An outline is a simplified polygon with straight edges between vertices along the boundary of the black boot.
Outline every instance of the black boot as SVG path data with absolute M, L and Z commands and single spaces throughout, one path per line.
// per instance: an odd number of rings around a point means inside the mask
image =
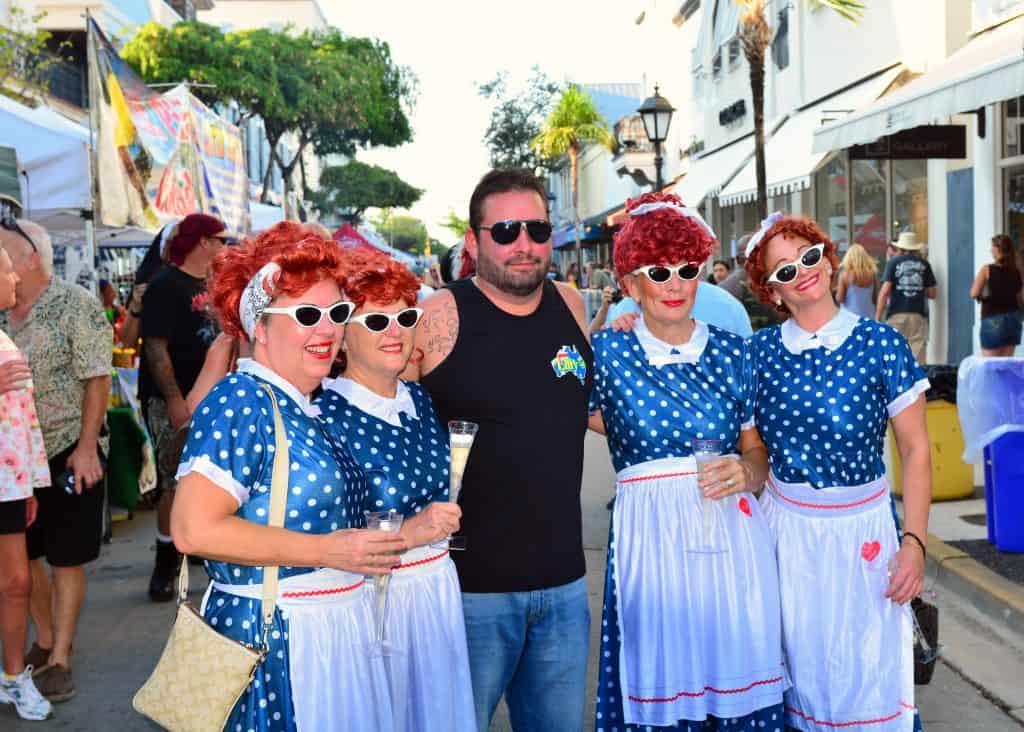
M 157 540 L 155 564 L 149 586 L 149 597 L 154 602 L 166 602 L 174 599 L 176 592 L 176 583 L 181 561 L 181 555 L 172 542 L 165 542 Z

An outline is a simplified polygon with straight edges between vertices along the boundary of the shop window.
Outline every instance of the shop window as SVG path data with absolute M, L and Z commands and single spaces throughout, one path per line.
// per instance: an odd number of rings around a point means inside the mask
M 715 51 L 712 61 L 712 76 L 714 81 L 720 80 L 722 71 L 722 52 L 720 48 Z
M 738 37 L 735 37 L 728 42 L 728 61 L 730 70 L 736 68 L 739 64 L 741 45 Z
M 1006 201 L 1005 209 L 1006 213 L 1005 228 L 1004 232 L 1011 237 L 1015 245 L 1019 250 L 1024 240 L 1024 166 L 1015 166 L 1004 169 L 1004 189 Z
M 1002 105 L 1004 111 L 1003 156 L 1009 158 L 1024 155 L 1024 149 L 1022 139 L 1024 132 L 1024 97 L 1017 97 L 1009 100 Z
M 861 244 L 874 256 L 880 259 L 884 257 L 889 237 L 889 228 L 886 223 L 887 161 L 881 160 L 852 160 L 851 165 L 853 184 L 853 242 Z
M 788 7 L 785 7 L 778 12 L 778 21 L 775 36 L 772 42 L 771 49 L 771 55 L 777 69 L 782 70 L 787 68 L 789 64 L 789 48 Z
M 837 245 L 840 250 L 845 250 L 849 243 L 847 200 L 847 183 L 845 158 L 837 154 L 815 174 L 816 217 L 819 225 Z
M 919 241 L 928 242 L 928 193 L 927 160 L 894 160 L 892 164 L 893 190 L 892 222 L 889 240 L 895 240 L 903 231 L 912 231 L 916 233 Z

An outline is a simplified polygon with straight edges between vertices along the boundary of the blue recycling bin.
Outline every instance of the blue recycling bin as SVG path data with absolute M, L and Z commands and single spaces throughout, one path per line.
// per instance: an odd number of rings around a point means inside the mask
M 982 457 L 984 468 L 988 540 L 1003 552 L 1024 552 L 1024 358 L 989 358 L 972 356 L 963 360 L 959 366 L 957 395 L 959 415 L 965 447 L 964 460 L 971 463 Z
M 1024 458 L 1024 432 L 1011 432 L 1000 437 L 984 449 L 988 538 L 1000 551 L 1024 553 Z

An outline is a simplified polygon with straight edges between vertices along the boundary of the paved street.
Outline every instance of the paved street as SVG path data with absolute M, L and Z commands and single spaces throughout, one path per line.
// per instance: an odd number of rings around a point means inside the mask
M 154 729 L 131 709 L 131 696 L 154 665 L 172 620 L 174 606 L 149 604 L 145 592 L 153 555 L 153 512 L 146 512 L 115 526 L 114 541 L 90 570 L 90 586 L 80 634 L 76 639 L 75 674 L 79 692 L 76 698 L 56 708 L 56 718 L 46 723 L 21 723 L 10 707 L 0 707 L 0 729 L 9 732 L 48 729 L 127 732 Z M 918 688 L 918 700 L 927 732 L 1007 732 L 1024 728 L 949 667 L 940 664 L 931 686 Z M 585 541 L 592 616 L 592 651 L 596 656 L 608 517 L 605 505 L 612 492 L 611 467 L 603 440 L 589 435 L 583 504 Z M 999 697 L 998 680 L 1024 679 L 1024 655 L 1006 652 L 996 661 L 975 639 L 960 641 L 961 628 L 971 625 L 971 609 L 957 606 L 962 622 L 945 624 L 943 641 L 948 651 L 957 650 L 956 663 L 966 674 L 981 667 L 980 678 L 990 677 L 992 687 Z M 491 730 L 510 730 L 503 710 Z M 202 570 L 193 569 L 193 588 L 204 587 Z M 592 659 L 589 670 L 592 700 L 596 667 Z M 588 702 L 588 729 L 593 729 L 593 705 Z M 955 603 L 952 599 L 939 597 L 940 607 Z

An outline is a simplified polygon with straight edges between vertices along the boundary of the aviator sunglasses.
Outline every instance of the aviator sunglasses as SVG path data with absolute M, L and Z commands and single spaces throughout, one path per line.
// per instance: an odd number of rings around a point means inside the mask
M 668 282 L 673 272 L 675 272 L 678 278 L 683 281 L 691 281 L 695 279 L 699 276 L 702 266 L 701 264 L 693 263 L 687 263 L 676 267 L 672 267 L 661 265 L 650 265 L 636 269 L 631 274 L 635 275 L 643 273 L 652 283 L 663 284 Z
M 302 327 L 311 328 L 319 324 L 325 314 L 330 318 L 331 322 L 337 325 L 343 325 L 348 321 L 355 307 L 353 303 L 346 301 L 339 301 L 332 305 L 324 308 L 308 304 L 302 304 L 289 307 L 269 307 L 264 309 L 263 313 L 288 315 Z
M 27 241 L 32 248 L 33 252 L 38 252 L 37 245 L 18 224 L 16 219 L 9 213 L 5 213 L 0 220 L 0 225 L 3 229 L 17 234 Z
M 394 320 L 401 328 L 410 329 L 415 327 L 423 314 L 423 309 L 412 307 L 393 314 L 389 314 L 374 312 L 365 313 L 351 318 L 349 322 L 362 324 L 367 330 L 377 333 L 383 332 L 388 329 Z
M 499 245 L 507 245 L 516 241 L 520 235 L 521 227 L 525 225 L 529 237 L 534 243 L 543 244 L 550 240 L 552 232 L 552 226 L 549 221 L 536 219 L 534 220 L 506 220 L 497 222 L 489 226 L 480 226 L 481 229 L 490 231 L 492 239 Z
M 767 279 L 765 283 L 787 284 L 793 282 L 798 276 L 798 265 L 808 270 L 819 264 L 823 258 L 825 243 L 818 243 L 803 252 L 797 259 L 787 263 L 781 263 Z

